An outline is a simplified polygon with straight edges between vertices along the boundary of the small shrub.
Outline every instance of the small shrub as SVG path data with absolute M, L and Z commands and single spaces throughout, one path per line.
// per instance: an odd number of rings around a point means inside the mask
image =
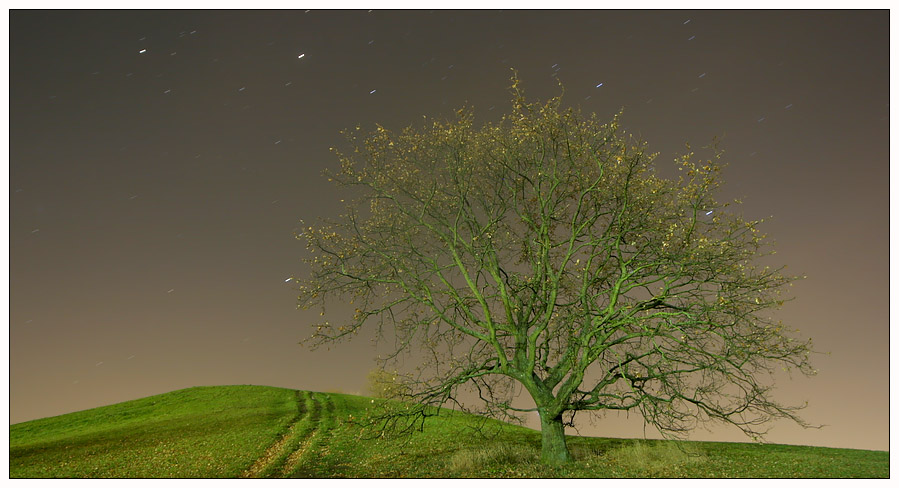
M 392 399 L 399 399 L 408 394 L 410 389 L 404 382 L 405 378 L 396 371 L 392 372 L 377 368 L 369 372 L 368 377 L 368 393 L 372 396 L 377 398 Z

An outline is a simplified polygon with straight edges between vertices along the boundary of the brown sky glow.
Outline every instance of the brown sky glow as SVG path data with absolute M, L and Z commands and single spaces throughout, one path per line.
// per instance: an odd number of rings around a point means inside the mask
M 608 118 L 624 106 L 623 126 L 646 139 L 664 168 L 688 142 L 700 147 L 721 136 L 727 164 L 722 200 L 742 198 L 744 215 L 749 219 L 774 217 L 763 229 L 777 241 L 777 262 L 808 278 L 794 285 L 795 297 L 776 316 L 816 342 L 818 376 L 781 381 L 778 399 L 809 404 L 804 419 L 827 427 L 813 431 L 778 423 L 769 436 L 771 442 L 888 450 L 889 348 L 889 11 L 293 11 L 11 11 L 9 40 L 10 165 L 9 180 L 10 310 L 9 317 L 10 423 L 16 423 L 199 385 L 254 384 L 323 391 L 363 392 L 376 351 L 364 338 L 335 349 L 311 352 L 296 343 L 307 335 L 312 316 L 295 309 L 295 293 L 286 280 L 303 272 L 303 245 L 292 237 L 299 220 L 337 214 L 340 198 L 319 174 L 336 163 L 328 148 L 343 143 L 339 131 L 350 126 L 399 128 L 469 105 L 484 122 L 508 110 L 510 67 L 518 69 L 528 96 L 543 99 L 557 94 L 557 78 L 565 84 L 567 103 Z M 642 437 L 640 418 L 609 415 L 581 428 L 584 435 Z M 696 439 L 744 441 L 738 431 L 697 431 Z

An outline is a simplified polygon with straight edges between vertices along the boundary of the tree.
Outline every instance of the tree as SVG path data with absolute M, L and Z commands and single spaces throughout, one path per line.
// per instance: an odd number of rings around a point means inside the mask
M 299 307 L 324 307 L 327 300 L 338 299 L 356 312 L 344 324 L 319 323 L 308 342 L 315 345 L 345 340 L 369 325 L 396 342 L 396 353 L 411 352 L 422 361 L 413 380 L 406 381 L 419 405 L 438 405 L 457 400 L 461 385 L 471 385 L 488 412 L 514 414 L 527 409 L 512 407 L 513 386 L 518 385 L 531 396 L 541 422 L 543 462 L 556 463 L 571 460 L 563 432 L 578 411 L 635 410 L 664 434 L 679 435 L 708 420 L 726 422 L 757 438 L 771 419 L 788 418 L 806 426 L 793 408 L 772 401 L 773 373 L 779 367 L 814 374 L 809 364 L 810 341 L 793 340 L 783 326 L 763 314 L 783 304 L 782 293 L 794 278 L 757 262 L 773 252 L 757 221 L 747 221 L 713 198 L 720 184 L 720 151 L 707 161 L 696 161 L 692 151 L 675 160 L 679 178 L 664 178 L 655 172 L 652 156 L 620 128 L 618 115 L 607 124 L 561 105 L 561 95 L 543 103 L 525 101 L 517 75 L 512 77 L 512 111 L 498 123 L 476 127 L 470 110 L 459 110 L 457 119 L 393 133 L 380 126 L 372 133 L 347 133 L 351 153 L 335 151 L 342 166 L 328 180 L 354 190 L 355 198 L 338 219 L 304 227 L 297 237 L 306 240 L 311 274 L 299 284 Z

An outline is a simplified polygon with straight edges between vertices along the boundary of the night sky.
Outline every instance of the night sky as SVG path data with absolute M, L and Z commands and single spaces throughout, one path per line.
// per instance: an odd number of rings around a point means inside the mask
M 291 277 L 303 277 L 305 248 L 292 236 L 300 221 L 338 214 L 341 198 L 320 174 L 337 163 L 328 147 L 342 147 L 341 128 L 400 128 L 471 105 L 479 121 L 494 121 L 509 108 L 510 67 L 518 70 L 528 97 L 542 100 L 559 93 L 557 79 L 565 84 L 565 102 L 608 119 L 623 106 L 623 126 L 647 140 L 663 168 L 690 142 L 696 148 L 722 136 L 727 166 L 720 200 L 743 198 L 746 219 L 775 217 L 761 227 L 776 240 L 776 262 L 809 277 L 793 286 L 795 299 L 774 315 L 815 342 L 817 377 L 783 378 L 776 397 L 788 403 L 810 403 L 802 417 L 824 429 L 808 430 L 778 422 L 768 438 L 771 442 L 888 450 L 889 352 L 889 11 L 296 11 L 11 11 L 9 17 L 9 403 L 11 424 L 200 385 L 252 384 L 363 394 L 377 351 L 365 338 L 328 350 L 310 351 L 296 343 L 309 335 L 317 312 L 298 311 Z M 640 438 L 644 429 L 637 415 L 610 414 L 582 426 L 580 434 Z M 747 441 L 736 429 L 698 430 L 694 439 Z

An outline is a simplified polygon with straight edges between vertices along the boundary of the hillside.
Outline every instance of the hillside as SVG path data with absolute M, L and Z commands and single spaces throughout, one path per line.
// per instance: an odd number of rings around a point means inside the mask
M 571 437 L 568 442 L 577 462 L 556 468 L 539 465 L 539 432 L 457 412 L 445 411 L 428 421 L 425 430 L 405 439 L 371 439 L 363 435 L 358 419 L 364 419 L 374 400 L 357 396 L 256 386 L 196 387 L 104 407 L 10 425 L 10 478 L 124 477 L 129 478 L 345 477 L 356 478 L 391 477 L 806 477 L 889 477 L 888 452 L 795 446 L 730 443 L 683 442 Z

